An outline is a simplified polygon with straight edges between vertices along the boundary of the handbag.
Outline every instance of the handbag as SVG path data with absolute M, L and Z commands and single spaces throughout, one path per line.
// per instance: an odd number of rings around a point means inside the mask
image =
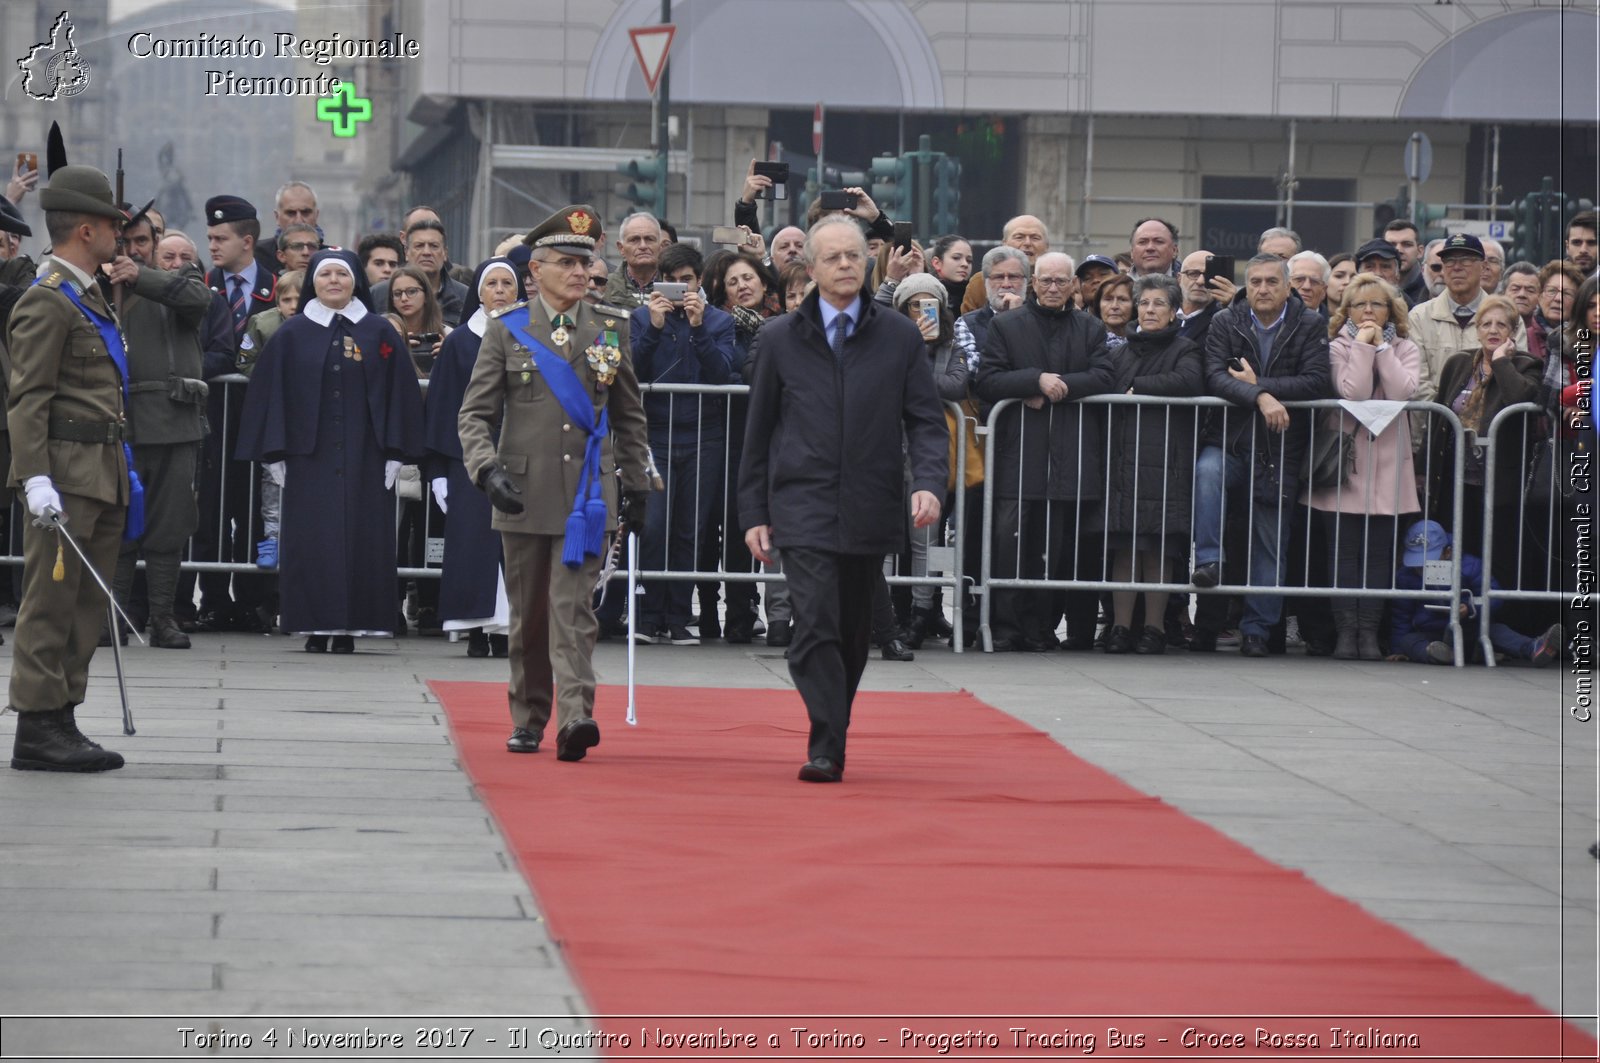
M 1344 485 L 1355 468 L 1355 433 L 1345 431 L 1341 428 L 1324 428 L 1314 433 L 1306 452 L 1301 479 L 1313 489 L 1331 489 Z

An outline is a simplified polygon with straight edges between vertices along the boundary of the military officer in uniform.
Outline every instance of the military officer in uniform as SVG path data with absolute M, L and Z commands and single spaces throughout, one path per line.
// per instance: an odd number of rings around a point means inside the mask
M 145 557 L 152 647 L 187 650 L 191 643 L 174 618 L 182 550 L 198 525 L 195 484 L 201 441 L 205 438 L 208 386 L 202 379 L 202 327 L 212 303 L 212 294 L 197 266 L 171 273 L 152 267 L 156 240 L 150 220 L 141 217 L 126 228 L 126 254 L 115 259 L 106 270 L 110 281 L 127 285 L 122 312 L 123 329 L 129 340 L 128 425 L 136 465 L 145 489 L 145 524 L 142 538 L 124 542 L 113 585 L 120 603 L 127 607 L 139 554 Z
M 28 512 L 36 518 L 60 510 L 71 534 L 102 578 L 115 567 L 130 498 L 129 470 L 123 442 L 125 353 L 113 310 L 95 280 L 96 270 L 114 259 L 125 214 L 117 209 L 107 176 L 90 166 L 58 167 L 39 196 L 54 252 L 43 261 L 40 280 L 21 297 L 11 315 L 7 339 L 12 365 L 7 413 L 13 452 L 10 483 L 24 488 Z M 85 699 L 88 669 L 106 613 L 106 598 L 71 547 L 61 543 L 55 530 L 30 524 L 24 530 L 24 582 L 9 689 L 10 707 L 19 714 L 11 764 L 14 769 L 89 772 L 121 768 L 124 758 L 85 738 L 77 728 L 73 709 Z
M 552 711 L 552 683 L 558 700 L 557 759 L 577 762 L 601 739 L 593 714 L 595 678 L 591 660 L 597 632 L 592 595 L 618 514 L 616 473 L 621 471 L 621 516 L 631 532 L 642 528 L 651 485 L 644 409 L 629 355 L 627 310 L 583 302 L 600 222 L 591 207 L 572 205 L 539 224 L 526 238 L 539 295 L 500 311 L 489 321 L 457 421 L 466 469 L 494 505 L 493 526 L 502 533 L 506 585 L 511 608 L 509 700 L 513 729 L 506 748 L 517 753 L 537 752 Z

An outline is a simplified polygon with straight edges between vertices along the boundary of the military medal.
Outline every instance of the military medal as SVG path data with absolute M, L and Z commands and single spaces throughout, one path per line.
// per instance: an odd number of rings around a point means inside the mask
M 347 335 L 343 337 L 343 357 L 350 360 L 353 356 L 352 352 L 354 345 L 353 338 Z
M 606 386 L 613 382 L 622 359 L 620 348 L 620 339 L 616 331 L 605 330 L 597 337 L 595 342 L 585 351 L 587 364 L 594 372 L 600 386 Z
M 564 326 L 557 326 L 554 330 L 551 335 L 552 342 L 558 346 L 565 346 L 568 342 L 569 338 L 569 334 Z

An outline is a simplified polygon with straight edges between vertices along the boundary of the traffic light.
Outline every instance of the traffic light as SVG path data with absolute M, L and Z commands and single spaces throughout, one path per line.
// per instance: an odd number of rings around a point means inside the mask
M 618 165 L 617 170 L 629 180 L 617 185 L 617 194 L 632 204 L 630 212 L 635 210 L 648 212 L 659 218 L 666 216 L 666 158 L 657 154 Z
M 912 163 L 909 159 L 888 155 L 873 158 L 867 171 L 873 181 L 868 191 L 880 210 L 890 218 L 909 219 L 912 213 L 912 193 L 911 189 Z
M 960 160 L 948 155 L 935 160 L 935 187 L 933 197 L 933 235 L 951 234 L 959 231 L 960 186 L 962 166 Z
M 1387 225 L 1397 218 L 1408 218 L 1410 210 L 1409 193 L 1406 186 L 1401 186 L 1398 195 L 1394 198 L 1376 203 L 1374 207 L 1373 236 L 1382 239 Z
M 1431 205 L 1419 201 L 1416 205 L 1415 221 L 1418 231 L 1418 241 L 1424 244 L 1434 239 L 1444 239 L 1449 235 L 1441 223 L 1448 213 L 1448 207 Z

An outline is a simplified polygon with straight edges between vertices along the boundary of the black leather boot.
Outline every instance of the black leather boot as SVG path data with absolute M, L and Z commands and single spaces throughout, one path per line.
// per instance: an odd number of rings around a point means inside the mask
M 488 658 L 491 654 L 489 639 L 481 627 L 470 629 L 468 638 L 467 657 L 472 658 Z
M 150 645 L 155 648 L 172 649 L 191 649 L 191 640 L 179 627 L 175 619 L 170 615 L 153 618 L 150 622 Z
M 122 768 L 125 759 L 119 754 L 104 749 L 80 733 L 76 727 L 73 708 L 69 706 L 60 710 L 19 712 L 11 768 L 18 770 L 73 772 L 96 772 Z

